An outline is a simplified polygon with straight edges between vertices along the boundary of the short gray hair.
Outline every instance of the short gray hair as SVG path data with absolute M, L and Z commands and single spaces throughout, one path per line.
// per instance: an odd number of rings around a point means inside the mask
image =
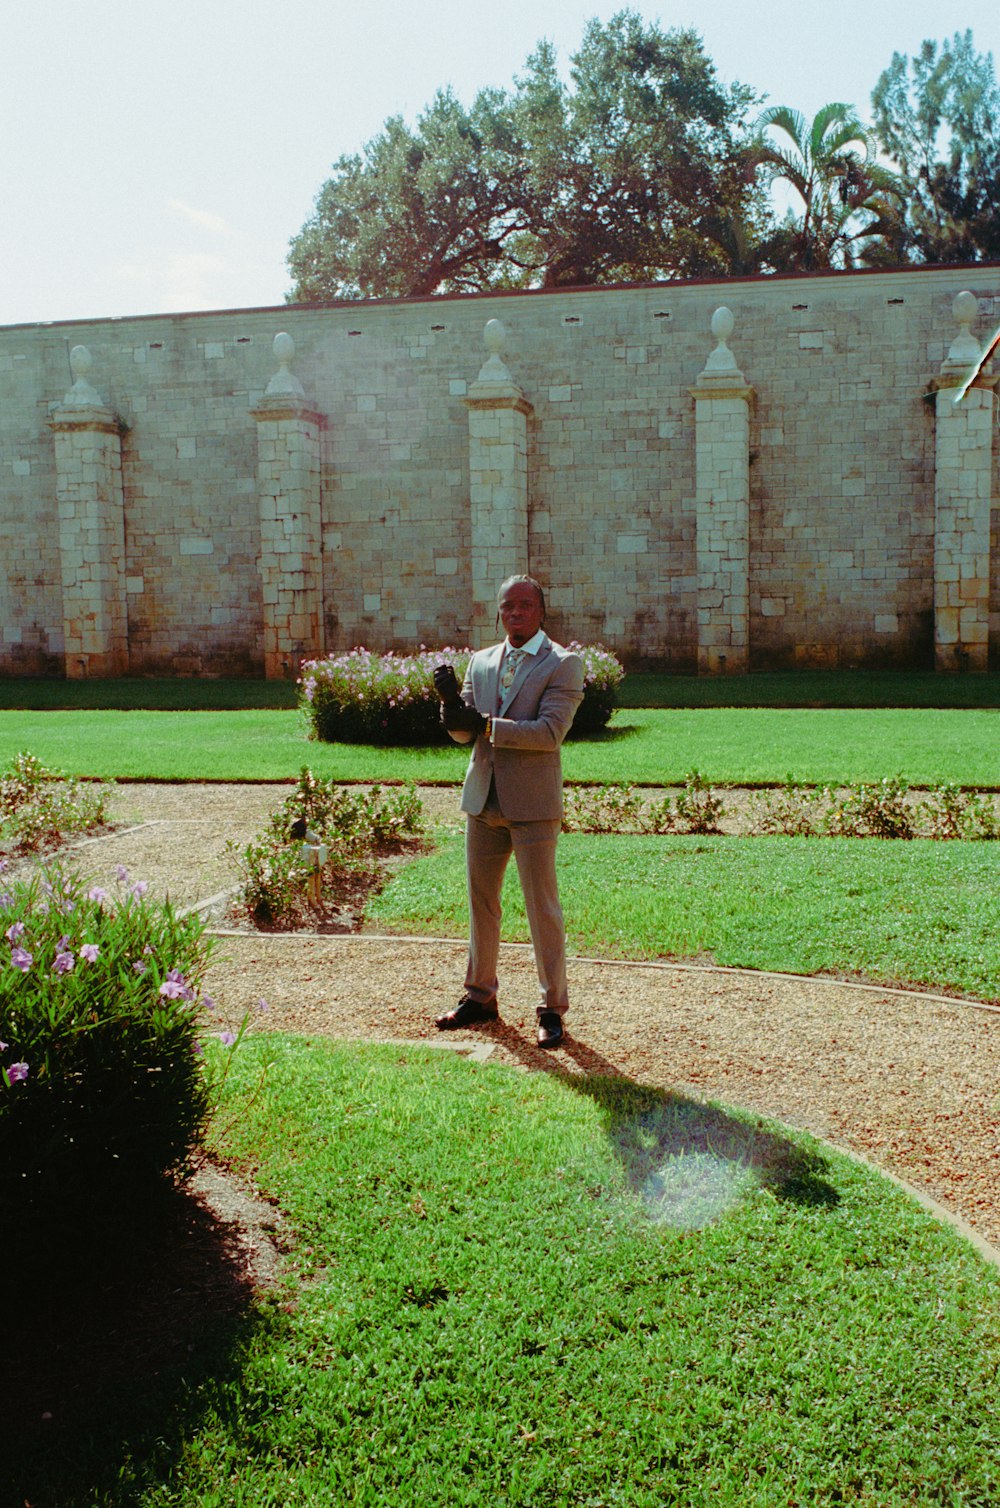
M 539 582 L 531 576 L 526 574 L 514 574 L 505 579 L 498 588 L 497 599 L 498 605 L 504 593 L 512 586 L 518 584 L 526 584 L 533 588 L 537 595 L 539 600 L 543 616 L 546 610 L 544 592 Z

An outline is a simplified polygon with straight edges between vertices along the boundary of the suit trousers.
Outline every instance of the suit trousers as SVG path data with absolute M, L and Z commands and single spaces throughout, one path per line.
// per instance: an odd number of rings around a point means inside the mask
M 513 821 L 501 814 L 493 791 L 481 815 L 467 814 L 466 843 L 467 874 L 470 915 L 470 945 L 465 987 L 469 997 L 486 1004 L 497 995 L 502 883 L 512 851 L 516 861 L 530 929 L 540 989 L 538 1012 L 551 1011 L 563 1016 L 568 1008 L 564 923 L 558 895 L 555 864 L 556 843 L 562 826 L 560 820 Z

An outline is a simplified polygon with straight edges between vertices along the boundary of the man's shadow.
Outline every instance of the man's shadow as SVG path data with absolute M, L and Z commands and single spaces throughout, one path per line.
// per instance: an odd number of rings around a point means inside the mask
M 639 1084 L 597 1050 L 567 1035 L 557 1051 L 543 1050 L 516 1027 L 502 1021 L 489 1029 L 489 1037 L 503 1045 L 523 1067 L 552 1074 L 571 1091 L 587 1095 L 600 1109 L 608 1138 L 620 1161 L 630 1190 L 637 1195 L 648 1213 L 668 1223 L 690 1227 L 704 1225 L 721 1215 L 742 1192 L 755 1185 L 766 1189 L 779 1200 L 801 1206 L 829 1207 L 839 1203 L 839 1195 L 827 1178 L 828 1162 L 821 1153 L 807 1150 L 751 1114 L 745 1116 L 692 1098 L 678 1091 Z

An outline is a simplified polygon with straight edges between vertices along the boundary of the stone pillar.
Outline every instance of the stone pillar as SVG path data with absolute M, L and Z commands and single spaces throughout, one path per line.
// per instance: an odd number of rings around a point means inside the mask
M 698 595 L 698 673 L 703 674 L 742 673 L 749 666 L 749 413 L 752 394 L 727 343 L 735 325 L 729 308 L 719 307 L 712 316 L 711 331 L 718 341 L 694 387 L 696 430 L 696 544 Z
M 323 652 L 323 587 L 321 545 L 320 440 L 323 417 L 313 410 L 289 365 L 294 352 L 293 337 L 283 332 L 275 336 L 272 348 L 279 365 L 253 415 L 257 422 L 260 535 L 260 575 L 262 584 L 265 676 L 270 680 L 297 676 L 301 659 L 312 658 Z
M 128 656 L 125 576 L 124 503 L 122 482 L 121 433 L 118 418 L 87 379 L 93 357 L 82 344 L 70 352 L 70 366 L 75 382 L 60 404 L 52 406 L 49 423 L 54 435 L 63 607 L 65 670 L 67 678 L 114 676 L 128 672 Z
M 958 293 L 952 307 L 960 328 L 936 381 L 934 604 L 935 669 L 939 671 L 987 671 L 989 643 L 990 527 L 992 474 L 992 442 L 995 375 L 990 375 L 989 362 L 957 403 L 958 390 L 982 353 L 970 330 L 978 309 L 974 295 L 966 291 Z
M 527 420 L 533 409 L 502 360 L 506 333 L 500 320 L 490 319 L 485 326 L 484 341 L 489 355 L 464 400 L 468 408 L 471 536 L 472 634 L 480 641 L 494 636 L 497 588 L 508 575 L 528 572 Z

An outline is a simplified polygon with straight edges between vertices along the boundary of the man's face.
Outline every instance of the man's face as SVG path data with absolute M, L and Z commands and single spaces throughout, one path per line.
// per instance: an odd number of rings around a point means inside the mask
M 505 633 L 512 646 L 519 648 L 531 639 L 541 626 L 543 616 L 542 605 L 536 590 L 527 583 L 514 583 L 503 591 L 499 599 L 499 614 Z

